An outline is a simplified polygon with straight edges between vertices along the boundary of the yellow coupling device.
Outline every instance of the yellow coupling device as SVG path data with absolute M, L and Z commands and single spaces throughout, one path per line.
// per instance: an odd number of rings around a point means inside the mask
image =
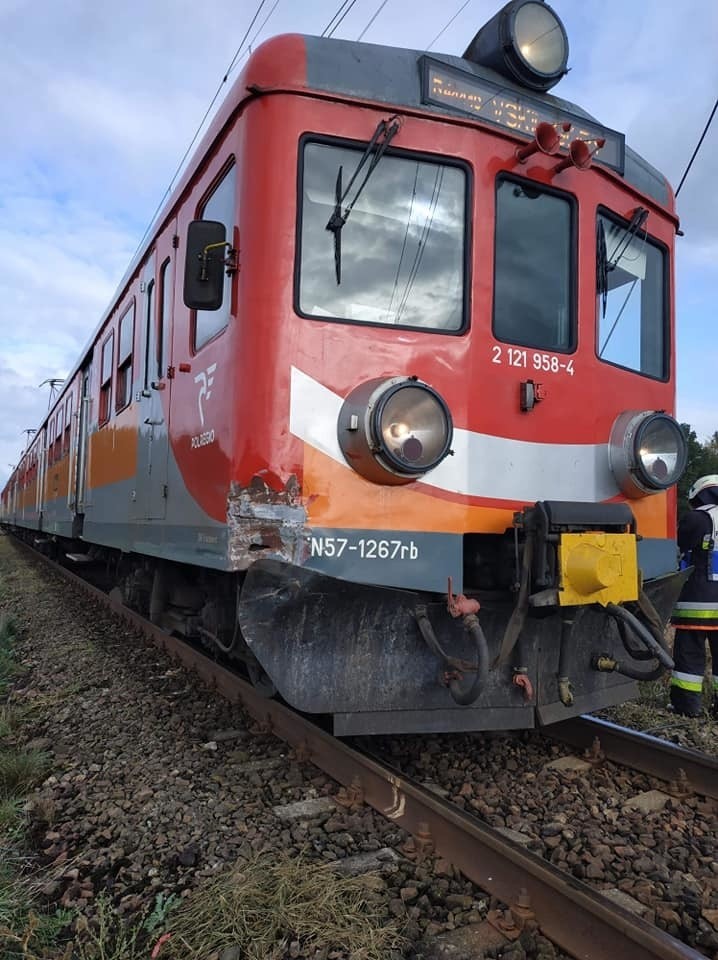
M 585 533 L 561 533 L 558 550 L 560 583 L 558 594 L 560 606 L 617 603 L 638 600 L 639 584 L 636 536 L 630 533 L 618 533 L 589 532 Z

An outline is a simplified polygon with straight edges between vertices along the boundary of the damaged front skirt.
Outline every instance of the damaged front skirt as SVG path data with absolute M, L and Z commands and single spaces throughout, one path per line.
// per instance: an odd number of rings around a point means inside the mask
M 481 653 L 469 608 L 454 608 L 454 616 L 463 615 L 464 625 L 447 613 L 447 597 L 342 581 L 308 569 L 275 560 L 259 560 L 247 572 L 240 596 L 239 621 L 243 638 L 284 699 L 301 712 L 332 715 L 335 734 L 368 734 L 530 728 L 628 700 L 636 691 L 635 682 L 604 666 L 626 660 L 626 649 L 615 620 L 599 605 L 580 607 L 562 644 L 562 617 L 557 608 L 530 610 L 522 626 L 520 640 L 511 656 L 497 660 L 516 601 L 510 594 L 481 597 L 480 621 L 489 667 L 481 670 L 483 680 L 467 706 L 460 700 L 473 681 L 469 674 L 459 686 L 460 665 L 478 665 Z M 673 574 L 645 583 L 645 595 L 665 624 L 684 579 Z M 447 669 L 444 652 L 459 669 Z

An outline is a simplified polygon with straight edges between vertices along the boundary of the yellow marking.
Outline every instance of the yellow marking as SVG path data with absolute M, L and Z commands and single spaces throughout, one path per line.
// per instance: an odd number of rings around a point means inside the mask
M 558 552 L 560 578 L 559 601 L 560 606 L 583 605 L 593 603 L 605 604 L 637 600 L 639 587 L 636 538 L 634 534 L 610 534 L 599 532 L 576 534 L 561 534 Z
M 390 806 L 384 809 L 384 814 L 387 819 L 394 820 L 401 818 L 404 814 L 405 810 L 406 798 L 400 788 L 400 781 L 394 777 L 390 777 L 392 789 L 392 802 Z

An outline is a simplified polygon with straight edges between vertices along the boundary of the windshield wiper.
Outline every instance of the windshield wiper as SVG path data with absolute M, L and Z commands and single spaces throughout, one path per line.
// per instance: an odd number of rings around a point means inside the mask
M 341 284 L 341 232 L 353 208 L 370 177 L 384 154 L 391 141 L 399 130 L 402 123 L 396 114 L 387 120 L 380 121 L 348 184 L 342 193 L 342 166 L 339 167 L 335 188 L 335 205 L 333 213 L 325 228 L 334 234 L 334 250 L 335 268 L 337 284 Z M 369 164 L 361 181 L 356 188 L 354 195 L 342 214 L 342 209 L 355 182 L 368 159 Z
M 627 250 L 631 242 L 637 233 L 643 226 L 648 216 L 649 211 L 645 208 L 638 206 L 635 210 L 625 231 L 623 238 L 614 251 L 607 265 L 609 271 L 615 268 L 624 254 Z
M 602 219 L 598 220 L 597 241 L 597 275 L 596 279 L 597 293 L 601 298 L 602 308 L 602 317 L 605 318 L 607 304 L 608 282 L 608 273 L 616 267 L 627 250 L 636 234 L 643 226 L 648 216 L 649 211 L 639 205 L 635 210 L 627 227 L 620 241 L 609 258 L 607 253 L 605 230 Z
M 603 222 L 599 217 L 597 232 L 597 252 L 596 275 L 596 283 L 597 295 L 601 298 L 602 314 L 602 318 L 605 318 L 607 303 L 608 281 L 608 262 L 605 231 Z

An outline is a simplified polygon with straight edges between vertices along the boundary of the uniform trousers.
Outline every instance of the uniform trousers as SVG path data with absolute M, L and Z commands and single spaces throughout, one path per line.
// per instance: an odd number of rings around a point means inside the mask
M 687 630 L 676 626 L 673 656 L 675 666 L 671 679 L 670 699 L 676 712 L 691 716 L 699 716 L 702 708 L 702 692 L 706 663 L 706 641 L 710 646 L 712 662 L 713 713 L 718 715 L 718 629 L 708 630 Z

